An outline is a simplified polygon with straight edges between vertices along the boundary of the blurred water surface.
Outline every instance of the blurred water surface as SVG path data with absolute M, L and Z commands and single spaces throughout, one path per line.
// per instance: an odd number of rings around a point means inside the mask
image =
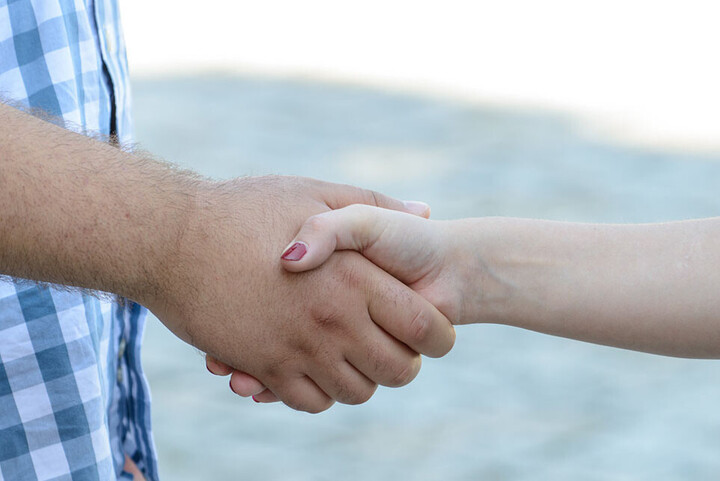
M 209 375 L 198 352 L 178 341 L 156 319 L 148 327 L 143 358 L 154 396 L 154 427 L 165 480 L 455 480 L 716 480 L 720 469 L 720 363 L 657 357 L 560 339 L 502 326 L 467 326 L 459 328 L 456 348 L 442 360 L 426 360 L 417 380 L 403 389 L 381 389 L 365 406 L 338 406 L 318 416 L 296 413 L 280 405 L 259 405 L 231 394 L 224 379 Z M 334 84 L 219 75 L 135 81 L 134 85 L 137 138 L 145 148 L 169 160 L 217 178 L 273 173 L 301 175 L 370 187 L 404 199 L 423 199 L 431 204 L 436 218 L 502 215 L 598 222 L 645 222 L 720 215 L 720 156 L 686 155 L 622 147 L 593 136 L 580 122 L 561 114 L 475 105 Z

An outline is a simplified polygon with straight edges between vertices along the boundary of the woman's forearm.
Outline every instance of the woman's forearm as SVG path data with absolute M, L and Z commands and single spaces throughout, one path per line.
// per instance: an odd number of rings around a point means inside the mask
M 477 275 L 474 280 L 472 314 L 475 321 L 503 323 L 550 334 L 619 347 L 674 356 L 708 358 L 720 358 L 720 218 L 648 225 L 596 225 L 517 219 L 487 218 L 462 221 L 470 236 Z

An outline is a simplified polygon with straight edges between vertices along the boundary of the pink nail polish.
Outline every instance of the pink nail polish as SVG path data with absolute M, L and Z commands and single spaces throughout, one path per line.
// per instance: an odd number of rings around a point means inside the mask
M 284 252 L 281 257 L 283 260 L 294 261 L 298 261 L 302 259 L 307 251 L 307 247 L 305 243 L 300 242 L 296 242 Z
M 252 398 L 255 403 L 259 403 L 261 402 L 257 400 L 253 394 Z

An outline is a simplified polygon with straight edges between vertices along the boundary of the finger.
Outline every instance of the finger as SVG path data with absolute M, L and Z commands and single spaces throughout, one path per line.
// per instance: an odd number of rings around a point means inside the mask
M 345 360 L 341 360 L 332 364 L 329 368 L 325 367 L 314 369 L 308 373 L 316 384 L 331 398 L 341 403 L 354 405 L 361 404 L 369 400 L 376 391 L 377 385 Z
M 327 205 L 332 209 L 339 209 L 354 204 L 362 204 L 394 210 L 400 211 L 427 218 L 430 216 L 430 208 L 427 204 L 417 201 L 401 201 L 375 191 L 348 185 L 336 184 L 327 183 L 324 199 Z
M 233 372 L 233 368 L 209 355 L 206 354 L 205 358 L 206 362 L 206 367 L 208 371 L 215 375 L 222 376 L 227 376 Z
M 286 270 L 293 272 L 300 272 L 312 269 L 322 264 L 336 250 L 353 250 L 361 252 L 367 247 L 373 245 L 386 229 L 390 220 L 386 214 L 390 211 L 358 204 L 312 216 L 306 220 L 296 237 L 288 246 L 281 256 L 281 263 Z M 396 216 L 411 217 L 396 213 Z
M 404 386 L 413 380 L 419 372 L 421 367 L 421 356 L 407 346 L 390 335 L 370 319 L 363 323 L 358 323 L 357 339 L 346 352 L 345 356 L 349 364 L 372 382 L 383 386 L 394 387 Z
M 284 379 L 276 384 L 268 387 L 281 401 L 291 408 L 297 410 L 315 414 L 329 409 L 335 402 L 307 376 L 297 378 L 289 379 Z
M 268 389 L 266 389 L 260 393 L 251 397 L 257 403 L 275 403 L 281 401 Z
M 252 376 L 246 373 L 239 371 L 234 371 L 231 376 L 229 384 L 230 388 L 234 393 L 244 397 L 249 397 L 262 393 L 266 388 L 262 383 Z
M 368 311 L 374 322 L 398 340 L 408 346 L 416 352 L 431 357 L 442 357 L 452 349 L 455 339 L 455 331 L 449 320 L 436 308 L 423 298 L 385 272 L 377 270 L 375 282 L 371 282 L 367 297 Z

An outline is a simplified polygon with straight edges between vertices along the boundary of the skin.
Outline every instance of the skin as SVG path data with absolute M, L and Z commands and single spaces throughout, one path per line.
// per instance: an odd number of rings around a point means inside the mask
M 0 274 L 114 293 L 145 305 L 175 334 L 227 365 L 250 374 L 290 407 L 309 412 L 320 412 L 336 401 L 354 404 L 369 400 L 377 385 L 400 386 L 412 381 L 420 367 L 420 354 L 439 357 L 449 351 L 454 341 L 454 330 L 447 318 L 423 298 L 357 253 L 343 252 L 312 272 L 295 275 L 283 270 L 276 254 L 308 217 L 359 202 L 427 215 L 427 206 L 415 203 L 406 204 L 363 189 L 292 177 L 241 178 L 218 183 L 71 132 L 0 104 L 0 239 Z
M 669 356 L 696 358 L 720 358 L 720 297 L 716 296 L 720 280 L 720 218 L 653 224 L 627 225 L 584 224 L 508 218 L 484 218 L 449 221 L 431 221 L 368 206 L 353 206 L 309 218 L 290 245 L 301 242 L 308 252 L 298 261 L 281 260 L 285 270 L 298 273 L 318 268 L 335 256 L 334 251 L 355 250 L 405 283 L 440 309 L 454 324 L 499 323 L 584 341 Z M 232 372 L 235 385 L 254 392 L 263 391 L 262 383 L 243 373 Z M 274 401 L 272 395 L 264 391 L 259 400 Z M 233 371 L 218 365 L 218 373 Z
M 124 467 L 123 469 L 127 472 L 133 474 L 133 481 L 145 481 L 146 479 L 134 462 L 130 458 L 126 456 L 125 461 Z

